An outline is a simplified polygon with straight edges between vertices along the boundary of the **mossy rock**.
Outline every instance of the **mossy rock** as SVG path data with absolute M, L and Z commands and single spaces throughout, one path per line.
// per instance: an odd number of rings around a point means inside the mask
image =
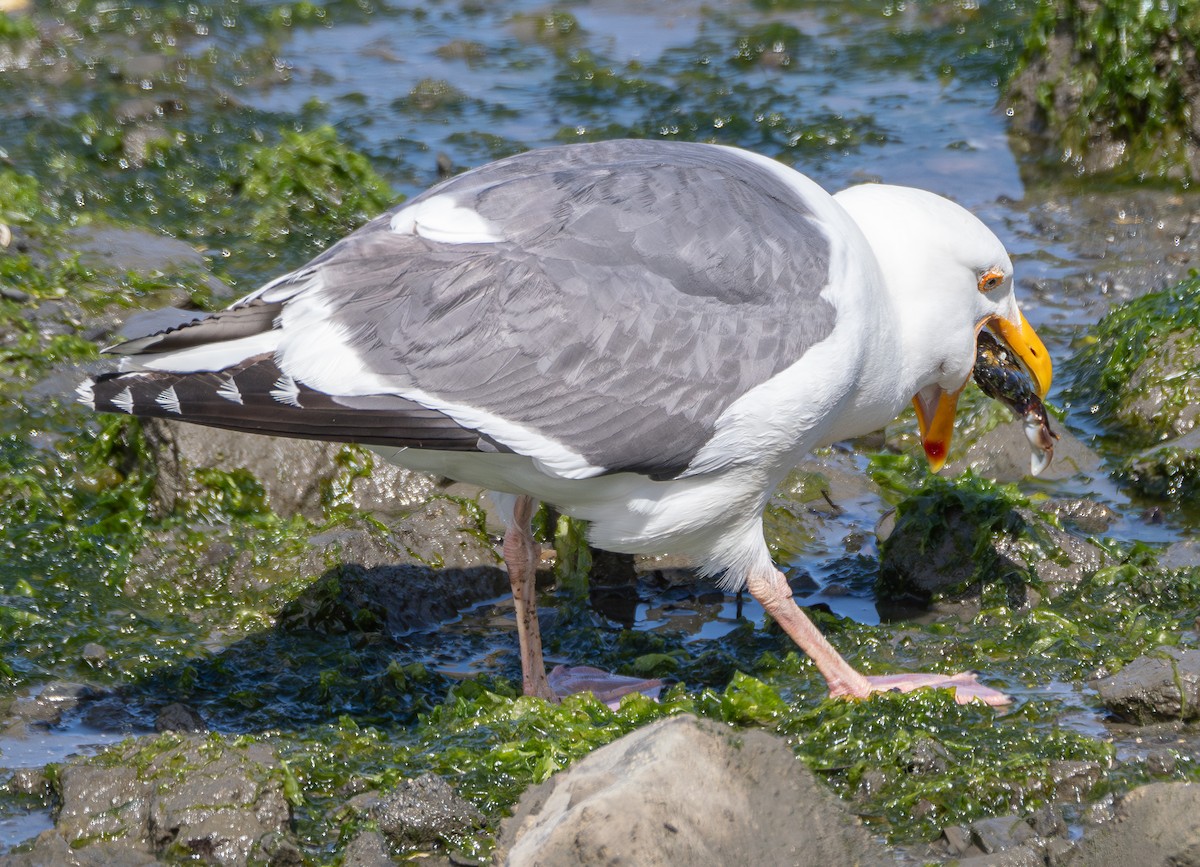
M 1187 435 L 1144 451 L 1126 460 L 1117 471 L 1117 477 L 1144 497 L 1191 507 L 1200 506 L 1200 431 L 1193 431 Z
M 926 604 L 933 600 L 970 601 L 1019 609 L 1033 605 L 1044 595 L 1055 596 L 1072 587 L 1105 563 L 1103 552 L 1089 542 L 1065 532 L 1038 511 L 1011 485 L 997 485 L 969 474 L 952 482 L 932 475 L 914 493 L 897 506 L 895 525 L 881 546 L 880 571 L 877 593 L 881 604 Z
M 1046 165 L 1065 165 L 1079 174 L 1108 174 L 1118 180 L 1156 179 L 1187 182 L 1200 176 L 1200 2 L 1146 3 L 1141 0 L 1043 0 L 1036 8 L 1017 67 L 1007 86 L 1013 119 L 1014 143 L 1043 157 Z
M 1146 295 L 1110 311 L 1095 328 L 1087 344 L 1067 365 L 1073 399 L 1093 406 L 1093 415 L 1109 432 L 1123 436 L 1125 447 L 1146 447 L 1190 432 L 1200 418 L 1200 388 L 1196 385 L 1200 371 L 1200 277 L 1195 276 L 1168 289 Z

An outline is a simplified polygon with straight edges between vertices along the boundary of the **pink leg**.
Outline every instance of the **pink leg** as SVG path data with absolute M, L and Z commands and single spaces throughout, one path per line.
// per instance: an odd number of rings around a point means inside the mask
M 520 496 L 514 508 L 513 521 L 506 531 L 503 546 L 503 556 L 509 572 L 517 624 L 523 679 L 524 694 L 558 701 L 550 687 L 545 670 L 537 611 L 535 582 L 537 561 L 537 548 L 532 535 L 531 524 L 535 501 L 529 496 Z
M 978 699 L 990 705 L 1002 705 L 1010 703 L 1008 696 L 980 684 L 974 674 L 962 673 L 951 676 L 931 674 L 899 674 L 869 677 L 859 673 L 839 654 L 795 602 L 791 589 L 782 573 L 772 568 L 769 573 L 754 574 L 749 578 L 748 589 L 777 623 L 814 662 L 827 682 L 831 697 L 864 698 L 877 691 L 895 691 L 906 692 L 923 687 L 953 687 L 959 704 Z

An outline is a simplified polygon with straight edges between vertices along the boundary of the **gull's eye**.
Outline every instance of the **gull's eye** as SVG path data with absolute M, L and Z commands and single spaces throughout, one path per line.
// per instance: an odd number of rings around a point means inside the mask
M 989 270 L 981 275 L 978 282 L 978 290 L 982 293 L 986 293 L 998 287 L 1004 282 L 1005 278 L 1004 274 L 997 270 Z

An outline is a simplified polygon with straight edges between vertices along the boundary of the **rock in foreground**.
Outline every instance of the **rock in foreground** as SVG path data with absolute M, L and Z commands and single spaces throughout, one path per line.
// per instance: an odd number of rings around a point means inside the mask
M 299 863 L 301 854 L 290 837 L 291 814 L 277 760 L 267 745 L 232 746 L 221 740 L 193 735 L 133 740 L 96 758 L 71 762 L 59 772 L 58 792 L 61 803 L 54 829 L 40 835 L 30 850 L 0 862 L 11 867 L 75 867 L 79 865 L 136 865 L 156 863 L 156 859 L 189 860 L 225 867 L 240 867 L 250 862 L 282 865 Z
M 1141 724 L 1165 720 L 1193 720 L 1200 716 L 1200 650 L 1162 647 L 1153 654 L 1138 657 L 1116 674 L 1097 683 L 1096 688 L 1103 703 L 1116 716 L 1127 721 Z
M 665 719 L 604 747 L 522 796 L 513 817 L 504 822 L 495 861 L 509 866 L 566 864 L 711 865 L 758 863 L 832 866 L 886 864 L 891 861 L 833 794 L 821 786 L 781 739 L 759 731 L 735 731 L 715 722 L 684 716 Z
M 1085 839 L 1068 863 L 1077 867 L 1123 867 L 1134 864 L 1144 867 L 1178 867 L 1200 864 L 1200 824 L 1195 820 L 1200 813 L 1200 783 L 1156 783 L 1135 789 L 1124 797 L 1117 809 L 1115 821 Z

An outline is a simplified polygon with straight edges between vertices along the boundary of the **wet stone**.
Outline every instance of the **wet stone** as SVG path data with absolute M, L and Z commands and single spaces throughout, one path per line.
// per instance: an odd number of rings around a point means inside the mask
M 1098 682 L 1096 688 L 1102 701 L 1108 710 L 1120 719 L 1140 724 L 1156 721 L 1179 719 L 1186 721 L 1200 718 L 1200 650 L 1187 650 L 1164 646 L 1150 655 L 1139 657 L 1112 676 Z
M 144 723 L 136 715 L 126 699 L 118 692 L 97 701 L 89 702 L 83 707 L 78 720 L 83 724 L 99 731 L 111 733 L 129 733 L 144 728 Z
M 119 846 L 121 850 L 180 860 L 196 860 L 224 867 L 240 867 L 252 860 L 283 864 L 300 863 L 288 853 L 300 854 L 288 837 L 291 815 L 272 750 L 261 743 L 235 748 L 218 740 L 194 737 L 145 739 L 122 744 L 93 759 L 85 759 L 64 765 L 59 775 L 61 807 L 52 835 L 67 843 L 83 864 L 95 855 L 101 863 L 112 854 L 95 846 Z M 38 847 L 53 846 L 53 840 L 39 840 Z
M 963 858 L 956 861 L 957 867 L 1044 867 L 1045 861 L 1042 852 L 1035 847 L 1022 845 L 991 854 L 986 854 Z
M 1113 522 L 1117 521 L 1120 517 L 1115 510 L 1103 503 L 1092 499 L 1073 499 L 1055 498 L 1042 505 L 1044 510 L 1057 516 L 1061 522 L 1082 532 L 1091 535 L 1098 535 L 1106 532 Z
M 100 697 L 103 693 L 87 685 L 75 683 L 57 681 L 47 684 L 36 696 L 27 696 L 20 698 L 11 705 L 9 712 L 12 721 L 34 724 L 55 725 L 61 721 L 63 714 L 77 709 L 82 704 Z
M 908 758 L 908 769 L 910 773 L 919 774 L 935 774 L 944 773 L 947 769 L 951 760 L 948 751 L 940 744 L 930 738 L 921 738 L 914 746 Z
M 1170 775 L 1174 773 L 1178 764 L 1178 757 L 1174 751 L 1165 749 L 1156 749 L 1149 752 L 1145 758 L 1145 767 L 1152 774 L 1162 776 Z
M 53 830 L 43 832 L 37 837 L 31 850 L 1 858 L 0 863 L 4 867 L 152 867 L 162 863 L 151 853 L 119 842 L 101 841 L 82 848 L 73 847 Z
M 90 267 L 145 273 L 164 272 L 180 268 L 202 269 L 206 264 L 203 255 L 189 244 L 149 230 L 96 225 L 72 227 L 67 233 L 75 250 L 80 254 L 80 261 Z M 186 294 L 181 293 L 178 302 L 188 301 Z M 174 304 L 175 300 L 163 299 L 163 304 Z
M 340 634 L 350 632 L 380 632 L 394 635 L 449 619 L 465 607 L 501 595 L 509 587 L 508 574 L 495 567 L 483 566 L 465 569 L 435 570 L 412 564 L 368 568 L 352 563 L 331 570 L 282 609 L 277 619 L 278 628 L 284 631 L 312 631 L 324 634 Z
M 1200 862 L 1200 826 L 1195 819 L 1200 813 L 1200 783 L 1156 783 L 1137 788 L 1123 797 L 1116 810 L 1114 820 L 1092 832 L 1086 833 L 1073 856 L 1066 863 L 1080 867 L 1127 867 L 1132 864 L 1152 867 L 1192 867 Z
M 1057 837 L 1046 842 L 1043 848 L 1043 853 L 1047 867 L 1060 867 L 1068 863 L 1075 847 L 1071 841 L 1062 837 Z
M 982 434 L 968 445 L 964 453 L 948 463 L 945 471 L 948 476 L 956 476 L 970 468 L 979 476 L 1000 482 L 1020 482 L 1030 477 L 1030 446 L 1019 420 L 998 425 Z M 1059 437 L 1055 443 L 1053 461 L 1037 478 L 1044 483 L 1069 479 L 1081 473 L 1091 473 L 1100 468 L 1102 461 L 1099 455 L 1060 423 L 1055 421 L 1052 426 Z
M 208 727 L 198 710 L 184 703 L 176 702 L 163 707 L 156 715 L 155 724 L 155 730 L 159 732 L 175 731 L 180 732 L 202 732 L 207 731 Z
M 19 768 L 14 770 L 6 785 L 8 790 L 13 793 L 43 797 L 50 793 L 50 783 L 43 769 L 37 768 Z
M 1173 543 L 1159 556 L 1158 561 L 1160 568 L 1169 570 L 1174 569 L 1192 568 L 1200 565 L 1200 542 L 1188 539 Z
M 84 662 L 94 666 L 101 666 L 107 663 L 109 658 L 107 650 L 104 646 L 94 642 L 88 642 L 82 649 L 81 654 L 81 658 Z
M 962 826 L 955 825 L 943 828 L 942 835 L 942 842 L 952 855 L 964 855 L 973 845 L 969 830 Z
M 1028 821 L 1035 834 L 1042 838 L 1065 837 L 1069 834 L 1069 830 L 1061 811 L 1053 806 L 1046 806 L 1037 810 L 1028 817 Z
M 404 781 L 382 796 L 368 808 L 368 815 L 374 818 L 382 832 L 402 846 L 419 846 L 433 844 L 451 835 L 469 832 L 484 825 L 486 821 L 478 808 L 460 796 L 440 777 L 428 772 L 417 779 Z
M 976 517 L 950 501 L 941 511 L 933 512 L 928 504 L 899 517 L 881 550 L 879 596 L 882 605 L 915 601 L 923 605 L 936 595 L 948 602 L 958 602 L 978 596 L 982 582 L 1005 582 L 1010 607 L 1021 608 L 1036 605 L 1037 597 L 1031 586 L 1035 579 L 1053 597 L 1073 587 L 1107 563 L 1107 555 L 1097 545 L 1056 527 L 1032 509 L 1016 508 L 1001 518 L 991 536 L 981 540 L 981 525 Z M 1032 551 L 1028 541 L 1036 540 L 1036 548 L 1049 553 L 1045 556 Z
M 344 849 L 342 863 L 344 867 L 390 867 L 394 863 L 389 854 L 385 838 L 377 831 L 362 831 L 357 834 Z
M 977 820 L 970 824 L 971 841 L 987 854 L 1003 851 L 1021 845 L 1034 836 L 1034 831 L 1023 817 L 1016 816 L 1002 816 Z
M 1088 761 L 1063 761 L 1052 762 L 1050 768 L 1055 785 L 1055 799 L 1060 802 L 1079 803 L 1083 802 L 1102 776 L 1103 770 L 1099 763 Z
M 832 867 L 896 863 L 839 801 L 796 758 L 785 741 L 761 731 L 736 731 L 712 721 L 681 715 L 661 720 L 602 747 L 546 782 L 525 792 L 510 818 L 503 823 L 494 863 L 509 865 L 715 864 L 762 863 Z M 703 809 L 696 809 L 700 792 Z
M 88 765 L 69 765 L 60 772 L 60 794 L 62 805 L 56 821 L 56 831 L 73 846 L 84 845 L 91 840 L 120 838 L 135 842 L 150 851 L 147 838 L 149 814 L 149 787 L 138 778 L 137 769 L 128 765 L 119 765 L 112 768 Z

